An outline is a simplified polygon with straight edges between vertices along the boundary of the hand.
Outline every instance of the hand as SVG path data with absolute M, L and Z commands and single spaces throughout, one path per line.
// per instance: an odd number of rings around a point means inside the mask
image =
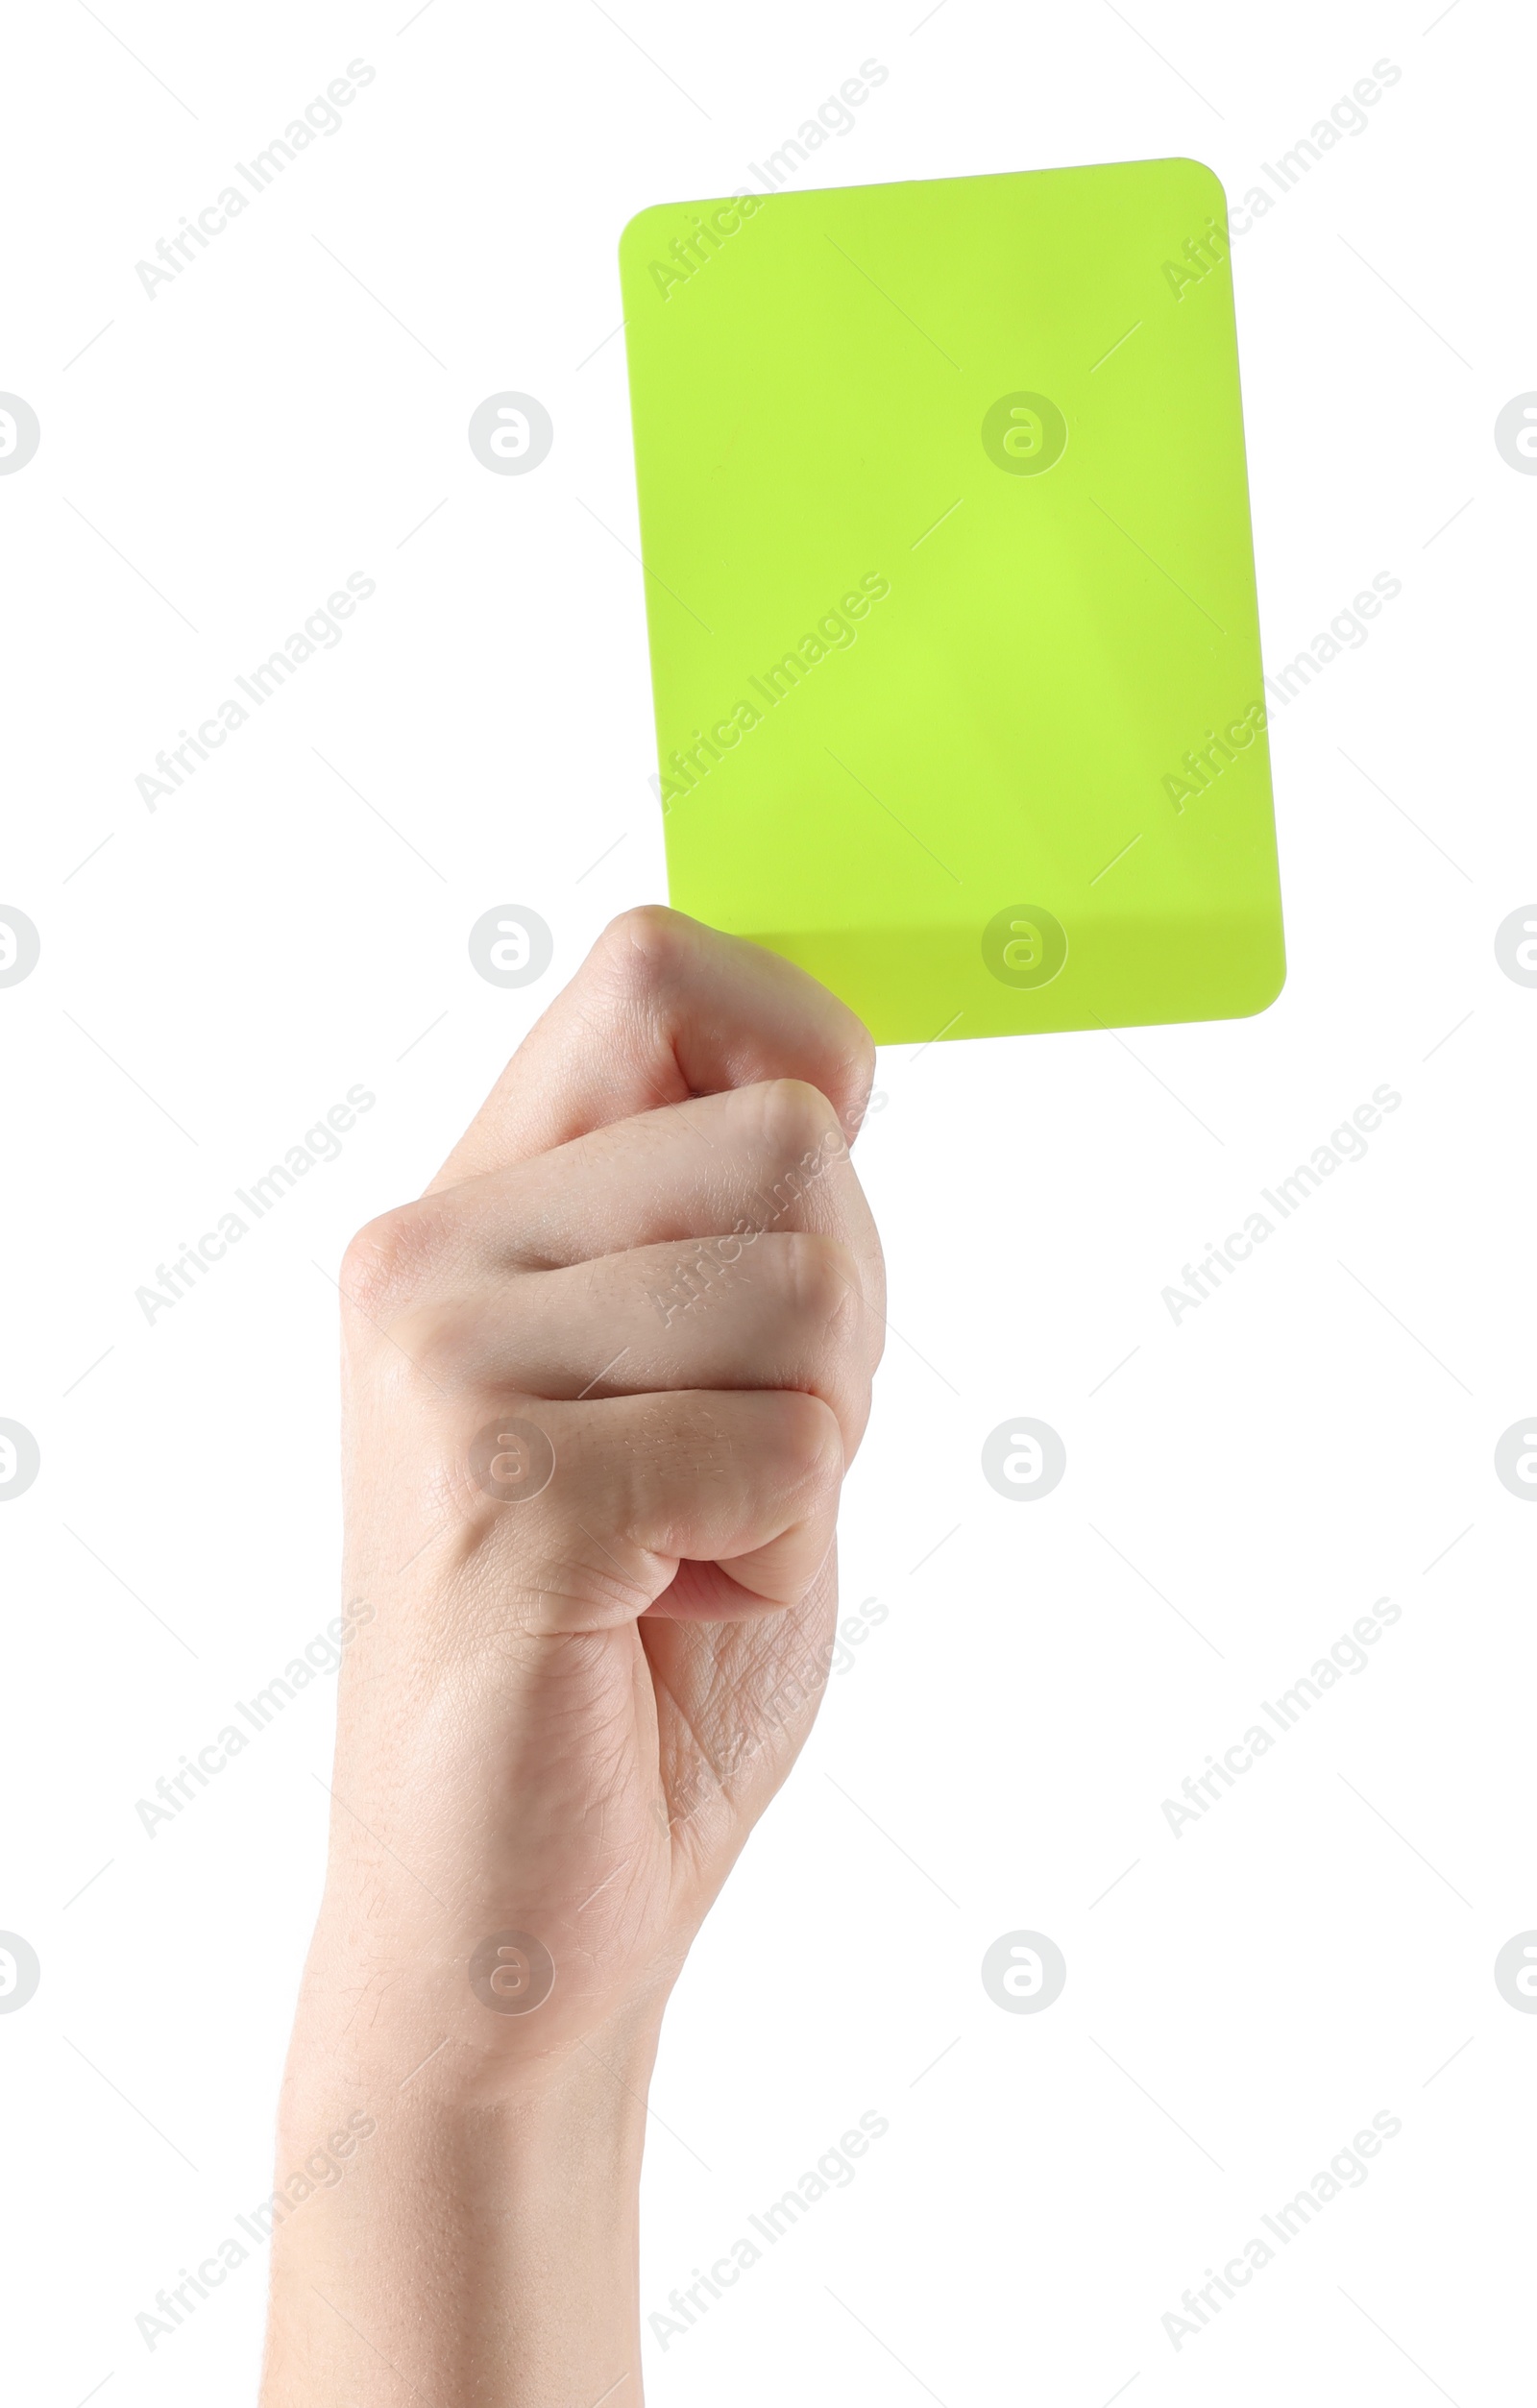
M 427 1195 L 363 1229 L 344 1265 L 348 1604 L 329 1877 L 285 2085 L 280 2176 L 350 2114 L 377 2128 L 277 2231 L 269 2408 L 366 2396 L 538 2401 L 639 2400 L 632 2237 L 644 2095 L 662 2007 L 699 1921 L 807 1734 L 826 1678 L 836 1621 L 835 1522 L 841 1481 L 863 1433 L 885 1323 L 881 1251 L 847 1154 L 867 1096 L 873 1049 L 853 1014 L 789 963 L 656 909 L 620 919 L 530 1036 Z

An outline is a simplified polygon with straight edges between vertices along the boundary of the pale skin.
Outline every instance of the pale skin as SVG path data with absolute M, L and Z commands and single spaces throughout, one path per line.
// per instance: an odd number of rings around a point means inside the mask
M 874 1050 L 857 1018 L 792 964 L 654 908 L 617 920 L 529 1036 L 426 1195 L 363 1228 L 342 1269 L 347 1601 L 328 1879 L 303 1984 L 280 2112 L 277 2185 L 296 2203 L 276 2224 L 264 2408 L 639 2408 L 638 2194 L 648 2082 L 664 2008 L 699 1923 L 806 1738 L 824 1686 L 837 1616 L 835 1525 L 842 1481 L 863 1435 L 885 1326 L 882 1253 L 848 1152 L 866 1106 Z

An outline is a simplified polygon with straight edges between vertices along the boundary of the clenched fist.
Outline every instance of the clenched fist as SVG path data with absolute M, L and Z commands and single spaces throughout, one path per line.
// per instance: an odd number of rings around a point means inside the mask
M 661 909 L 619 919 L 526 1041 L 427 1195 L 367 1227 L 343 1266 L 349 1598 L 361 1600 L 342 1673 L 329 1878 L 291 2050 L 281 2128 L 268 2408 L 382 2402 L 639 2402 L 633 2226 L 646 2087 L 663 2005 L 699 1921 L 806 1736 L 825 1682 L 836 1620 L 835 1524 L 841 1482 L 863 1434 L 885 1325 L 881 1250 L 848 1155 L 867 1097 L 873 1048 L 854 1015 L 792 965 Z M 334 2129 L 375 2128 L 323 2183 L 281 2186 Z

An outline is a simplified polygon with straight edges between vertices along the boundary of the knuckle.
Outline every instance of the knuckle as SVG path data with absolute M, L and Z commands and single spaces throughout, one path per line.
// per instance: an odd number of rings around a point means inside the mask
M 847 1040 L 840 1066 L 843 1072 L 853 1102 L 849 1125 L 857 1131 L 866 1115 L 877 1064 L 877 1052 L 874 1040 L 865 1024 L 850 1010 Z
M 782 1242 L 783 1273 L 790 1311 L 819 1334 L 837 1340 L 849 1331 L 860 1301 L 859 1269 L 851 1251 L 840 1241 L 818 1232 L 787 1232 Z
M 606 969 L 631 995 L 649 997 L 668 983 L 686 942 L 686 924 L 678 914 L 661 905 L 643 905 L 626 910 L 607 925 L 595 950 Z
M 428 1282 L 445 1253 L 445 1219 L 434 1199 L 388 1209 L 364 1226 L 348 1243 L 338 1279 L 345 1300 L 373 1320 L 393 1319 Z
M 484 1316 L 474 1303 L 461 1300 L 412 1302 L 398 1297 L 397 1309 L 388 1325 L 388 1334 L 402 1361 L 429 1381 L 442 1395 L 460 1395 L 481 1384 L 485 1367 Z
M 800 1391 L 781 1391 L 774 1401 L 785 1465 L 790 1475 L 807 1489 L 817 1493 L 836 1489 L 842 1476 L 844 1465 L 842 1430 L 836 1414 L 822 1399 Z
M 774 1169 L 787 1173 L 792 1168 L 801 1172 L 821 1164 L 831 1141 L 842 1142 L 836 1110 L 821 1090 L 806 1081 L 785 1078 L 765 1082 L 757 1092 L 761 1141 Z

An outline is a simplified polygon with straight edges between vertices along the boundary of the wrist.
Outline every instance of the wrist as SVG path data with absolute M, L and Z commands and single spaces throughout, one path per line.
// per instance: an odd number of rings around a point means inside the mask
M 599 2002 L 587 1995 L 579 2018 L 568 2012 L 573 1986 L 531 1934 L 448 1928 L 382 1930 L 352 1902 L 327 1898 L 306 1958 L 280 2107 L 280 2132 L 296 2142 L 343 2099 L 373 2112 L 407 2091 L 451 2110 L 495 2105 L 530 2113 L 547 2099 L 551 2112 L 597 2113 L 610 2100 L 614 2114 L 644 2121 L 646 2097 L 673 1969 Z
M 437 1983 L 383 1982 L 380 1964 L 339 1954 L 324 1930 L 312 1954 L 283 2091 L 273 2214 L 273 2317 L 265 2408 L 317 2408 L 339 2397 L 377 2396 L 382 2357 L 424 2408 L 495 2399 L 500 2408 L 541 2408 L 577 2383 L 585 2397 L 639 2400 L 638 2194 L 657 2018 L 630 2013 L 556 2048 L 499 2047 L 499 2028 L 540 2019 L 496 2016 L 465 1991 L 491 2032 L 489 2043 L 466 2016 L 444 2017 Z

